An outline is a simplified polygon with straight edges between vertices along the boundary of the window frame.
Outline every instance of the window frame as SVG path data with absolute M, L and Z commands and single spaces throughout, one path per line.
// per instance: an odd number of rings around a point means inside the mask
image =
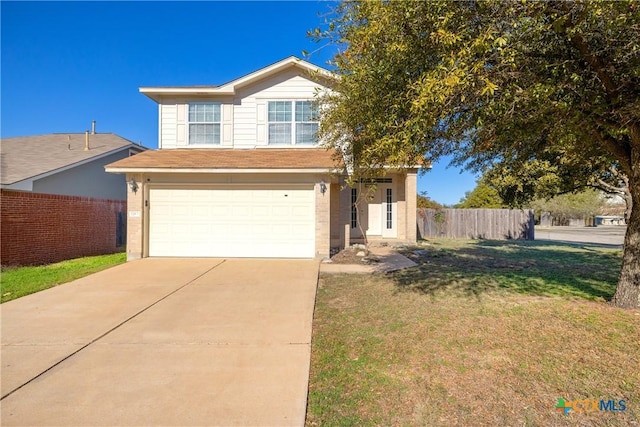
M 187 145 L 192 147 L 195 146 L 205 147 L 220 146 L 222 142 L 222 103 L 215 101 L 196 101 L 187 103 L 186 113 L 187 141 Z M 191 126 L 194 125 L 210 125 L 217 126 L 217 141 L 214 137 L 214 142 L 192 142 L 192 135 Z M 191 107 L 197 105 L 211 105 L 214 107 L 213 114 L 213 121 L 191 121 Z M 217 121 L 215 120 L 216 116 L 216 106 L 217 108 Z
M 318 106 L 316 101 L 308 99 L 272 99 L 266 101 L 266 141 L 268 146 L 294 146 L 298 145 L 302 147 L 312 147 L 318 145 L 317 130 L 318 132 L 319 122 L 317 118 Z M 272 103 L 288 103 L 290 107 L 289 110 L 289 120 L 271 120 L 271 108 Z M 271 133 L 271 125 L 282 125 L 285 124 L 289 126 L 289 142 L 271 142 L 272 138 Z M 298 125 L 315 125 L 314 137 L 312 142 L 300 142 L 298 134 Z M 299 115 L 304 119 L 305 111 L 300 111 L 300 109 L 304 109 L 306 104 L 311 106 L 310 120 L 299 120 L 298 119 Z M 274 110 L 273 114 L 278 114 Z
M 386 229 L 388 230 L 392 230 L 393 228 L 393 193 L 392 188 L 386 188 Z

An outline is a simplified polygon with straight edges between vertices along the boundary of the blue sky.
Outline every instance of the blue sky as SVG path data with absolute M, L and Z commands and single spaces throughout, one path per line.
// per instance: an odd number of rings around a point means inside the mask
M 112 132 L 151 148 L 157 148 L 157 105 L 137 91 L 139 86 L 221 84 L 292 55 L 302 57 L 302 51 L 316 52 L 307 60 L 324 67 L 335 51 L 333 47 L 319 45 L 305 36 L 307 31 L 321 25 L 333 3 L 324 1 L 273 2 L 13 2 L 1 1 L 0 5 L 1 21 L 1 94 L 0 133 L 2 137 L 34 135 L 58 132 L 84 132 L 96 119 L 98 132 Z M 427 192 L 434 200 L 448 204 L 454 203 L 475 186 L 475 176 L 446 166 L 447 161 L 434 164 L 433 170 L 419 178 L 418 190 Z

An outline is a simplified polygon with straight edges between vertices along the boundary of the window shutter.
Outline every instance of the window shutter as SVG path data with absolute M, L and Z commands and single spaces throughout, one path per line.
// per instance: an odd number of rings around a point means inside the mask
M 233 104 L 222 104 L 222 115 L 221 119 L 222 123 L 222 145 L 233 145 Z
M 189 145 L 187 144 L 186 127 L 186 121 L 187 109 L 185 104 L 177 104 L 176 125 L 176 145 L 179 147 Z

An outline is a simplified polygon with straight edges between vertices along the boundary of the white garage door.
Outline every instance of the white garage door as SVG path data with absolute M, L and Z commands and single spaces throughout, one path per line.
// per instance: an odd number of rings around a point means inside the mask
M 224 187 L 220 188 L 150 188 L 149 256 L 208 257 L 277 257 L 310 258 L 315 256 L 315 203 L 313 187 L 273 188 Z

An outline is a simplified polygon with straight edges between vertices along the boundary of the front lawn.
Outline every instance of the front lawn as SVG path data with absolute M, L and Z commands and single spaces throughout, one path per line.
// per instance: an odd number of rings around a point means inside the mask
M 440 426 L 463 425 L 484 426 L 507 425 L 635 425 L 640 417 L 640 370 L 637 363 L 640 352 L 640 312 L 616 309 L 604 301 L 613 295 L 620 264 L 620 250 L 542 242 L 433 241 L 420 256 L 411 254 L 421 265 L 389 275 L 322 275 L 319 285 L 313 328 L 312 358 L 307 418 L 307 425 L 419 425 Z M 569 411 L 568 416 L 555 407 L 560 397 L 566 402 L 581 400 L 615 402 L 618 410 L 623 399 L 626 411 L 596 411 L 586 402 L 587 412 Z
M 79 258 L 41 266 L 15 267 L 3 268 L 1 275 L 1 299 L 2 303 L 64 283 L 71 281 L 122 263 L 126 261 L 126 253 L 117 253 L 115 254 Z

